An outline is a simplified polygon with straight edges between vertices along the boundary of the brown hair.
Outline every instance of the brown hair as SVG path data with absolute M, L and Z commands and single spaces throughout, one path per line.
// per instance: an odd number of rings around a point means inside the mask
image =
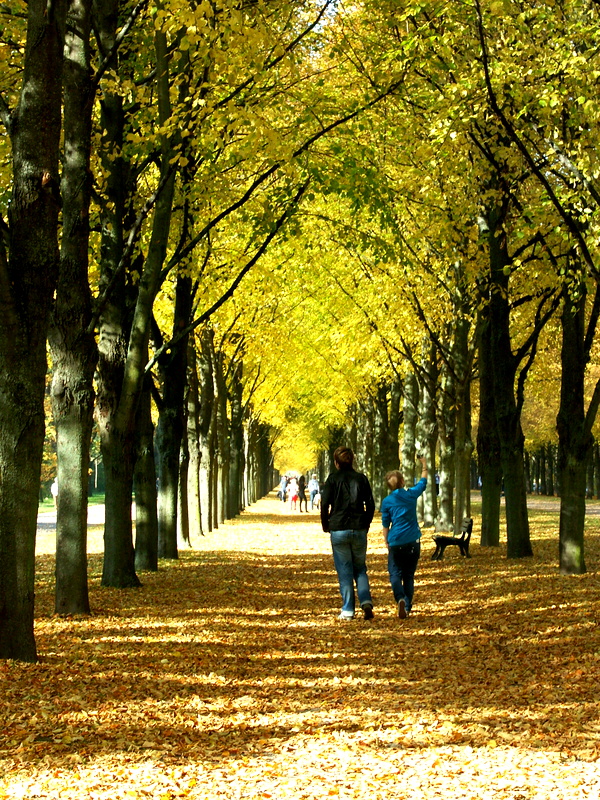
M 333 455 L 334 461 L 338 464 L 340 469 L 351 469 L 354 459 L 354 455 L 352 450 L 344 446 L 340 446 L 334 451 Z
M 403 486 L 404 482 L 404 477 L 402 473 L 398 470 L 394 470 L 386 473 L 385 478 L 386 482 L 391 489 L 395 489 Z M 390 482 L 392 478 L 396 478 L 395 485 Z

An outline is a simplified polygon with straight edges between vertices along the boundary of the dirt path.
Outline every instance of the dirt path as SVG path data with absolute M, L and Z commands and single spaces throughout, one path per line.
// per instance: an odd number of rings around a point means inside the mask
M 42 513 L 38 515 L 36 542 L 36 555 L 54 554 L 56 546 L 56 511 Z M 103 553 L 103 534 L 102 530 L 104 523 L 104 505 L 88 505 L 88 554 Z
M 232 800 L 340 798 L 351 800 L 455 798 L 506 800 L 577 800 L 600 795 L 600 706 L 597 689 L 600 642 L 600 536 L 596 527 L 588 532 L 588 574 L 566 579 L 556 573 L 556 516 L 544 513 L 532 516 L 535 558 L 508 562 L 502 550 L 474 548 L 469 561 L 449 553 L 441 563 L 428 560 L 433 544 L 425 536 L 413 616 L 402 623 L 394 614 L 378 527 L 372 533 L 368 560 L 377 616 L 371 621 L 338 622 L 339 599 L 327 536 L 320 531 L 316 515 L 291 514 L 278 501 L 268 498 L 181 553 L 179 561 L 162 563 L 159 573 L 142 575 L 143 589 L 120 591 L 99 588 L 100 555 L 90 557 L 92 618 L 66 621 L 52 615 L 53 558 L 39 557 L 36 633 L 41 659 L 39 665 L 0 664 L 0 798 L 133 799 L 189 797 Z

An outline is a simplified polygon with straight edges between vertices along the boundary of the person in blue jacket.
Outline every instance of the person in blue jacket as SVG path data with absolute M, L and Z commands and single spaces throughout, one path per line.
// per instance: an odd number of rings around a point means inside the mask
M 420 554 L 420 543 L 421 531 L 418 524 L 416 508 L 418 499 L 426 489 L 428 469 L 425 456 L 421 456 L 422 476 L 416 485 L 407 489 L 402 473 L 396 470 L 386 473 L 386 481 L 392 492 L 382 500 L 381 509 L 383 538 L 388 550 L 388 568 L 391 585 L 400 618 L 405 620 L 411 611 L 414 592 L 414 578 Z

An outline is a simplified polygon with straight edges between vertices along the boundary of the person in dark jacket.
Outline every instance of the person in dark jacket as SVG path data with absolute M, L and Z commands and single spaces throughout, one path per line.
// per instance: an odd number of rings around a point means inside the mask
M 375 506 L 370 484 L 366 476 L 353 469 L 354 454 L 348 447 L 338 447 L 334 453 L 335 472 L 328 476 L 321 493 L 321 522 L 323 531 L 330 533 L 334 563 L 338 577 L 342 606 L 339 618 L 345 620 L 355 618 L 355 582 L 359 602 L 366 620 L 373 618 L 373 606 L 366 566 L 367 534 L 374 515 Z
M 299 508 L 300 512 L 302 512 L 302 503 L 304 502 L 306 514 L 308 512 L 306 490 L 306 480 L 303 474 L 298 478 L 298 486 Z

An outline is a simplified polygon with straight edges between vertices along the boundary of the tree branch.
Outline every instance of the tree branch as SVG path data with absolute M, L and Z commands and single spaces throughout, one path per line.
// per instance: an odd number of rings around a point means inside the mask
M 13 121 L 12 113 L 4 97 L 3 93 L 0 92 L 0 117 L 9 136 L 12 137 Z
M 94 311 L 86 332 L 89 334 L 94 332 L 97 323 L 109 300 L 117 281 L 129 262 L 132 253 L 137 242 L 142 225 L 155 204 L 160 194 L 176 166 L 171 166 L 160 182 L 155 192 L 146 202 L 140 211 L 130 231 L 118 265 L 103 292 L 96 300 Z
M 328 7 L 332 4 L 333 0 L 326 0 L 314 21 L 306 28 L 294 39 L 286 45 L 282 54 L 272 59 L 264 65 L 264 70 L 268 71 L 278 64 L 284 57 L 297 47 L 302 41 L 321 21 Z M 215 104 L 214 108 L 217 109 L 225 106 L 245 89 L 250 87 L 256 80 L 254 75 L 238 86 L 228 95 Z
M 122 42 L 131 29 L 133 25 L 142 11 L 148 3 L 148 0 L 140 0 L 132 10 L 128 18 L 117 35 L 109 53 L 108 53 L 100 64 L 95 74 L 91 83 L 91 89 L 95 92 L 102 78 L 109 67 Z
M 295 196 L 278 220 L 252 258 L 247 262 L 226 291 L 212 306 L 193 322 L 159 349 L 150 360 L 146 366 L 145 371 L 150 370 L 164 352 L 170 349 L 191 332 L 207 320 L 232 296 L 244 277 L 263 254 L 270 243 L 285 223 L 308 188 L 311 179 L 307 179 L 298 190 Z
M 543 170 L 538 165 L 510 122 L 500 107 L 492 85 L 489 64 L 489 59 L 485 36 L 480 0 L 475 0 L 478 20 L 478 29 L 483 61 L 485 84 L 491 108 L 500 121 L 510 138 L 519 150 L 535 176 L 543 187 L 560 217 L 577 241 L 586 264 L 596 280 L 600 280 L 600 274 L 590 253 L 577 221 L 567 211 L 555 193 Z
M 182 249 L 174 254 L 166 267 L 167 273 L 180 261 L 190 255 L 200 241 L 220 222 L 246 203 L 258 188 L 282 167 L 283 161 L 278 161 L 254 180 L 243 195 L 218 214 L 204 226 L 198 234 Z M 399 80 L 390 85 L 387 89 L 371 101 L 352 112 L 334 121 L 311 136 L 298 148 L 292 154 L 291 159 L 296 159 L 305 152 L 317 141 L 338 127 L 354 119 L 365 111 L 371 108 L 395 91 L 403 81 Z

